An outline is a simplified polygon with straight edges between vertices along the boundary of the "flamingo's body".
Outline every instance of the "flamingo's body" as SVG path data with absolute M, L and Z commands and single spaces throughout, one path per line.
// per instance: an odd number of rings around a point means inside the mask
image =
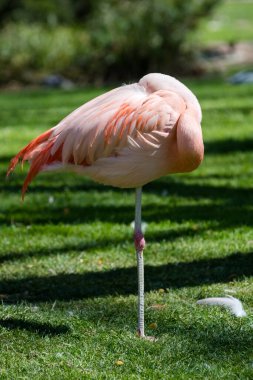
M 31 165 L 22 190 L 23 197 L 28 185 L 38 172 L 45 170 L 62 169 L 73 170 L 88 176 L 94 180 L 104 184 L 124 188 L 139 188 L 149 182 L 169 173 L 184 172 L 191 171 L 198 167 L 202 160 L 204 151 L 201 128 L 201 109 L 197 99 L 189 89 L 173 77 L 156 73 L 144 76 L 138 83 L 122 86 L 100 96 L 81 106 L 65 118 L 56 126 L 36 138 L 16 155 L 11 161 L 8 174 L 14 169 L 20 159 L 29 161 Z M 144 246 L 144 240 L 140 227 L 140 211 L 137 210 L 136 218 L 135 239 L 137 252 L 142 253 Z M 140 205 L 140 191 L 136 201 Z

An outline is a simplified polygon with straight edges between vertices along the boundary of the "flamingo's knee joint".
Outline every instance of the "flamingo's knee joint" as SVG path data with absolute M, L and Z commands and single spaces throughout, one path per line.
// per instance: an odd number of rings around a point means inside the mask
M 145 241 L 143 233 L 141 231 L 137 231 L 136 233 L 135 231 L 134 237 L 135 247 L 137 252 L 143 251 L 145 247 Z

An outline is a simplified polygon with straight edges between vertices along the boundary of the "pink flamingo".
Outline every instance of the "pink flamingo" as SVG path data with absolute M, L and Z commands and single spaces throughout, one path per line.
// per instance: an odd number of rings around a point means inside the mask
M 40 171 L 59 169 L 71 170 L 88 176 L 100 183 L 122 188 L 136 188 L 134 243 L 136 249 L 138 273 L 138 335 L 144 338 L 144 277 L 143 254 L 145 242 L 141 227 L 141 204 L 142 186 L 151 181 L 170 173 L 189 172 L 197 168 L 203 159 L 204 150 L 201 127 L 201 109 L 198 101 L 194 94 L 184 85 L 173 77 L 157 73 L 153 73 L 145 76 L 137 83 L 122 86 L 99 96 L 78 108 L 66 117 L 58 124 L 33 140 L 12 159 L 8 170 L 8 174 L 13 171 L 19 160 L 30 162 L 30 168 L 22 189 L 22 199 L 29 184 Z

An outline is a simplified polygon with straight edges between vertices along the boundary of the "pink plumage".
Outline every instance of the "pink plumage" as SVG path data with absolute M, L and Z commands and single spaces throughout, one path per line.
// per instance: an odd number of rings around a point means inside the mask
M 136 188 L 169 173 L 184 172 L 190 171 L 196 168 L 202 160 L 204 151 L 200 124 L 201 120 L 201 110 L 197 99 L 189 89 L 176 79 L 166 75 L 153 73 L 145 76 L 137 83 L 122 86 L 106 93 L 92 100 L 75 110 L 54 127 L 35 139 L 19 152 L 10 163 L 8 174 L 14 169 L 19 160 L 30 162 L 30 170 L 26 178 L 22 191 L 23 196 L 31 180 L 42 170 L 63 169 L 72 170 L 90 177 L 96 181 L 108 185 L 125 188 Z

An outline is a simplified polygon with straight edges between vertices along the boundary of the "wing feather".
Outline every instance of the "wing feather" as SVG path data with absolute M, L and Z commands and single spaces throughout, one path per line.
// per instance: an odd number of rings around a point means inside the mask
M 91 106 L 85 107 L 73 116 L 68 117 L 63 121 L 66 126 L 63 130 L 60 122 L 59 127 L 60 133 L 58 134 L 57 126 L 55 129 L 56 138 L 52 153 L 56 151 L 62 143 L 62 163 L 68 163 L 73 156 L 75 165 L 83 162 L 91 164 L 98 159 L 112 155 L 127 143 L 127 137 L 136 138 L 136 132 L 145 133 L 158 129 L 161 130 L 166 126 L 176 124 L 164 118 L 164 113 L 170 117 L 172 111 L 170 105 L 162 98 L 154 94 L 150 95 L 139 89 L 136 92 L 136 85 L 131 86 L 123 86 L 116 96 L 115 91 L 109 93 L 107 97 L 103 97 L 102 111 Z M 101 106 L 98 102 L 93 102 L 94 107 L 98 104 Z M 174 120 L 179 116 L 177 114 Z

